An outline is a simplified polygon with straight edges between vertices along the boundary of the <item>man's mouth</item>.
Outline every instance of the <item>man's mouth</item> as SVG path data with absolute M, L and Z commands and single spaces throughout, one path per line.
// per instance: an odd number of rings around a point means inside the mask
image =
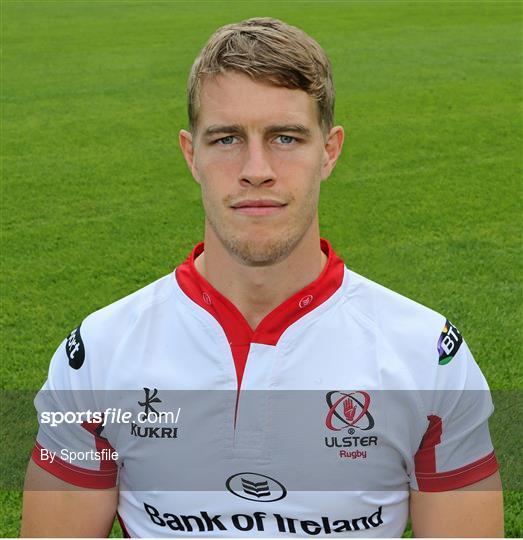
M 255 216 L 259 216 L 272 215 L 281 212 L 287 205 L 287 203 L 271 199 L 251 199 L 239 201 L 231 205 L 231 208 L 236 212 L 240 214 Z

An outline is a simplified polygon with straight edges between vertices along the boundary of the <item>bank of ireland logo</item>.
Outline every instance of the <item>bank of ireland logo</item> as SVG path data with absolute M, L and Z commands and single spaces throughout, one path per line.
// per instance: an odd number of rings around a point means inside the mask
M 457 353 L 463 341 L 463 339 L 460 333 L 454 325 L 447 320 L 438 341 L 437 346 L 439 357 L 439 365 L 446 365 L 452 360 Z
M 350 432 L 354 433 L 356 428 L 363 431 L 368 431 L 374 427 L 374 419 L 369 411 L 371 399 L 369 393 L 362 391 L 343 392 L 337 391 L 331 391 L 326 394 L 326 399 L 329 409 L 325 421 L 326 427 L 333 431 L 340 431 L 345 428 L 349 428 Z
M 244 472 L 233 475 L 226 480 L 226 487 L 229 492 L 238 497 L 243 499 L 260 502 L 274 502 L 283 499 L 288 492 L 282 483 L 266 475 L 249 472 Z

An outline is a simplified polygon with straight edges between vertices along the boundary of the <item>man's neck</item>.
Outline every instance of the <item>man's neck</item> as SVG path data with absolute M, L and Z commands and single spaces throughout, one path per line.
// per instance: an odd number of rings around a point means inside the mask
M 327 261 L 327 256 L 321 251 L 319 233 L 317 226 L 310 230 L 286 259 L 271 266 L 256 267 L 244 265 L 228 252 L 213 234 L 206 231 L 204 252 L 195 261 L 196 270 L 217 290 L 232 302 L 243 315 L 251 328 L 255 329 L 263 318 L 284 301 L 316 279 L 320 274 Z

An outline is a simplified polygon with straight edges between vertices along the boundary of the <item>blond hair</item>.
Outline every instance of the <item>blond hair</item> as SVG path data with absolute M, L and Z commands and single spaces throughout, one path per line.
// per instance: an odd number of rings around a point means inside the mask
M 273 18 L 252 18 L 247 20 L 221 27 L 212 35 L 195 60 L 190 72 L 187 89 L 189 128 L 195 134 L 198 120 L 199 101 L 202 79 L 207 76 L 211 77 L 231 71 L 247 74 L 257 81 L 265 81 L 276 86 L 305 90 L 318 104 L 319 122 L 324 134 L 329 132 L 333 124 L 335 94 L 333 85 L 331 64 L 321 46 L 312 38 L 300 29 Z

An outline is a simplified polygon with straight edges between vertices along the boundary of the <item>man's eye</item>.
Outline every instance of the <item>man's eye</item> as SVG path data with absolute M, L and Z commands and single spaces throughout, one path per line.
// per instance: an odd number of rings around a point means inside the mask
M 294 137 L 286 135 L 280 135 L 276 138 L 280 140 L 280 144 L 281 143 L 285 145 L 288 145 L 292 143 L 297 141 L 298 140 Z
M 225 145 L 231 145 L 234 141 L 235 137 L 233 136 L 226 136 L 215 141 L 216 144 Z

